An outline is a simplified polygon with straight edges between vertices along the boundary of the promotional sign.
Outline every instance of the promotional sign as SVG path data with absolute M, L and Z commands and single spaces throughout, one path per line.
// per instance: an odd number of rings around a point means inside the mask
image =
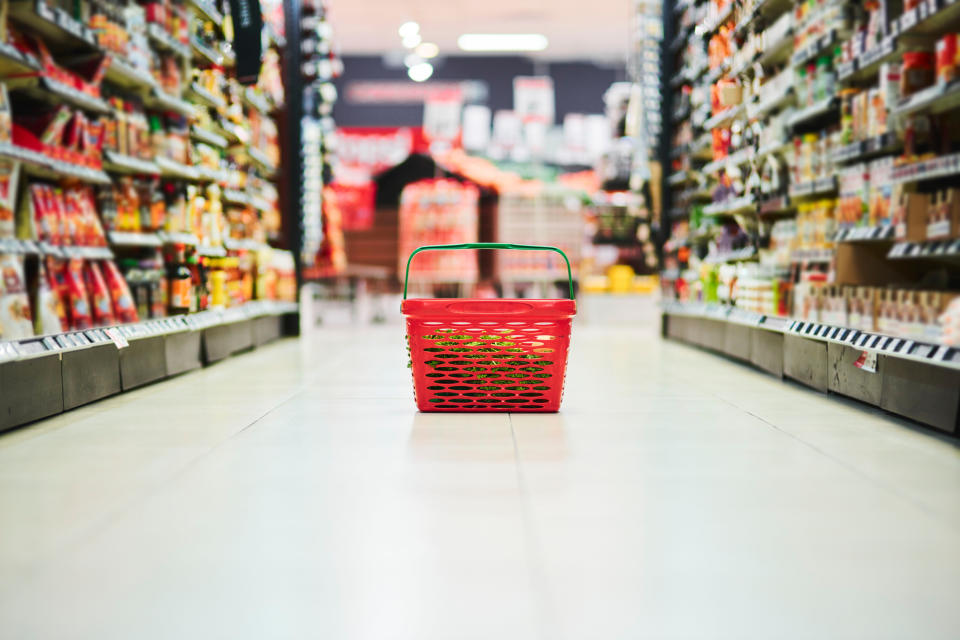
M 263 19 L 259 0 L 230 0 L 229 4 L 233 23 L 234 36 L 232 45 L 236 56 L 236 76 L 239 83 L 245 85 L 251 85 L 256 84 L 260 71 L 262 59 L 262 43 Z
M 463 110 L 463 130 L 462 143 L 465 150 L 479 152 L 485 151 L 489 145 L 491 138 L 492 113 L 488 107 L 481 105 L 467 105 Z
M 458 91 L 451 91 L 446 93 L 433 96 L 424 103 L 423 133 L 430 143 L 439 142 L 453 144 L 459 140 L 461 131 L 462 94 Z
M 553 80 L 547 76 L 519 76 L 514 78 L 514 110 L 519 117 L 525 121 L 543 121 L 552 126 L 555 116 L 555 96 Z

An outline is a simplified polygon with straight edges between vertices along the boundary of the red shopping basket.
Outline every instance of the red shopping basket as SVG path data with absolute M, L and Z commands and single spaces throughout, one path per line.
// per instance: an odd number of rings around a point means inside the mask
M 572 319 L 576 312 L 569 261 L 564 253 L 556 247 L 494 243 L 471 243 L 420 247 L 411 254 L 407 264 L 401 311 L 406 319 L 408 348 L 417 405 L 420 411 L 475 411 L 554 412 L 559 410 L 562 398 Z M 570 299 L 407 299 L 410 262 L 422 250 L 502 249 L 555 251 L 567 262 Z

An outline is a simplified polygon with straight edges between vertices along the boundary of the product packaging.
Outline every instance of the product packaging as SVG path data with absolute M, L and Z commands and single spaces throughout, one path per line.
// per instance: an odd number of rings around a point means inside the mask
M 85 330 L 91 328 L 93 324 L 93 317 L 90 305 L 89 298 L 84 279 L 83 261 L 78 259 L 70 259 L 67 264 L 64 275 L 67 291 L 67 300 L 72 330 Z
M 68 330 L 69 326 L 66 321 L 64 309 L 58 293 L 54 290 L 54 286 L 44 266 L 43 261 L 40 261 L 35 310 L 35 330 L 37 335 L 45 335 L 63 332 Z
M 951 188 L 935 193 L 930 204 L 927 223 L 926 236 L 928 240 L 934 240 L 947 239 L 960 236 L 960 190 Z
M 113 308 L 110 294 L 98 264 L 90 260 L 84 267 L 84 282 L 90 297 L 90 307 L 94 324 L 98 326 L 107 326 L 116 324 L 113 312 Z
M 113 261 L 102 261 L 103 276 L 110 294 L 114 316 L 118 323 L 133 323 L 139 321 L 137 309 L 127 283 Z
M 9 340 L 19 339 L 34 336 L 34 331 L 29 298 L 27 292 L 24 271 L 23 257 L 18 255 L 0 254 L 0 339 Z
M 891 220 L 895 231 L 895 237 L 898 241 L 921 242 L 926 240 L 928 219 L 928 212 L 930 200 L 928 195 L 903 191 L 902 185 L 896 185 L 893 190 Z

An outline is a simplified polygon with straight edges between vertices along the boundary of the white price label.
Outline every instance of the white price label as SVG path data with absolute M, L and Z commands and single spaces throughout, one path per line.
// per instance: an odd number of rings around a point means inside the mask
M 106 334 L 114 343 L 118 349 L 121 349 L 129 346 L 128 341 L 118 328 L 114 327 L 103 330 Z

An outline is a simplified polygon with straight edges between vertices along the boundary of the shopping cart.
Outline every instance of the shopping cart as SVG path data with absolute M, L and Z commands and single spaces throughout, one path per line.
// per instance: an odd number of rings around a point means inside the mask
M 407 262 L 401 311 L 406 319 L 408 348 L 417 405 L 420 411 L 461 411 L 555 412 L 559 410 L 562 398 L 572 319 L 576 312 L 569 260 L 559 248 L 546 246 L 494 243 L 471 243 L 420 247 L 412 252 Z M 567 264 L 570 299 L 407 299 L 410 263 L 417 254 L 425 250 L 498 249 L 552 251 L 559 253 Z

